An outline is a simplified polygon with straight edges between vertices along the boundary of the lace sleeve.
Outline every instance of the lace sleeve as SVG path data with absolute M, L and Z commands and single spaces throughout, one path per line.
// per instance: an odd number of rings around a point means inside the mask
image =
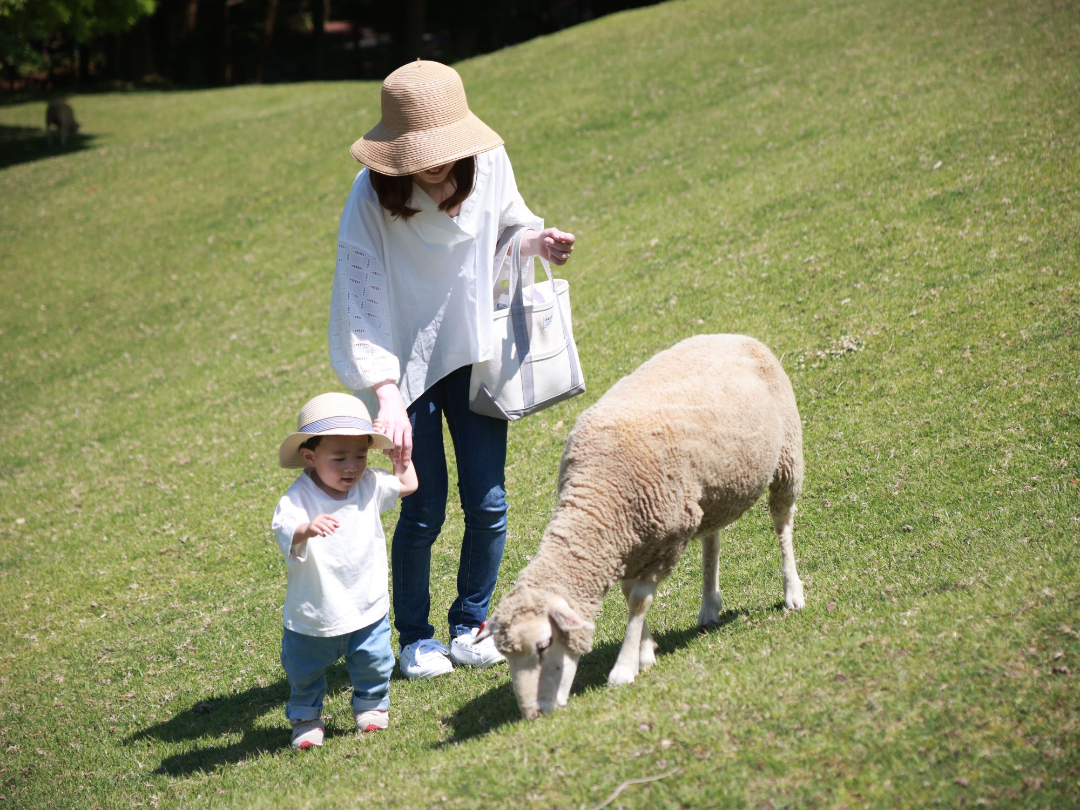
M 347 242 L 339 242 L 329 324 L 329 341 L 331 364 L 342 383 L 351 390 L 358 391 L 387 379 L 398 381 L 400 374 L 400 363 L 393 352 L 386 281 L 381 261 L 377 257 Z

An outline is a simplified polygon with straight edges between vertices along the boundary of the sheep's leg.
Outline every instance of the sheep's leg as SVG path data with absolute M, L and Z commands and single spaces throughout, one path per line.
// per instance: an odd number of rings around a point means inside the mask
M 647 611 L 652 602 L 657 584 L 652 578 L 624 581 L 620 583 L 627 600 L 629 614 L 625 638 L 615 665 L 609 674 L 608 683 L 612 685 L 622 685 L 632 683 L 639 670 L 643 640 L 647 638 L 650 645 L 652 641 L 647 632 L 645 619 Z
M 560 684 L 557 691 L 556 702 L 556 708 L 564 708 L 568 705 L 568 700 L 578 664 L 579 656 L 566 654 L 563 664 L 563 669 Z
M 698 627 L 702 629 L 719 625 L 722 608 L 722 601 L 718 586 L 720 534 L 718 530 L 701 536 L 702 550 L 702 564 L 703 582 L 701 607 L 698 618 Z
M 647 669 L 654 665 L 656 661 L 655 652 L 658 646 L 652 637 L 647 622 L 647 618 L 643 618 L 642 623 L 641 638 L 638 661 L 638 672 Z M 637 580 L 620 580 L 620 587 L 629 607 L 632 592 Z
M 639 648 L 639 655 L 638 664 L 639 672 L 647 669 L 654 665 L 656 661 L 656 650 L 658 646 L 652 637 L 646 620 L 643 616 L 641 642 Z
M 793 528 L 795 509 L 795 498 L 790 494 L 774 490 L 770 493 L 769 508 L 780 545 L 782 560 L 782 572 L 786 608 L 795 610 L 802 609 L 805 605 L 803 586 L 797 572 L 793 549 Z

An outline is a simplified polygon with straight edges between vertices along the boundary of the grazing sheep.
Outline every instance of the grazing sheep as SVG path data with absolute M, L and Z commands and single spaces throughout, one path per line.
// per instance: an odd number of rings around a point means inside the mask
M 803 587 L 796 570 L 792 544 L 793 518 L 803 479 L 801 424 L 791 384 L 775 356 L 759 341 L 740 335 L 705 335 L 690 338 L 659 354 L 618 382 L 580 417 L 569 437 L 560 465 L 557 506 L 534 559 L 524 568 L 481 635 L 491 635 L 509 663 L 515 696 L 526 719 L 566 705 L 580 655 L 592 649 L 593 619 L 608 588 L 618 580 L 630 612 L 624 641 L 608 680 L 611 685 L 626 684 L 655 662 L 655 648 L 645 618 L 657 587 L 670 573 L 692 537 L 702 537 L 703 591 L 698 626 L 717 625 L 722 608 L 718 584 L 719 530 L 745 513 L 768 488 L 771 515 L 781 548 L 785 604 L 790 610 L 804 607 Z
M 54 100 L 47 105 L 45 125 L 48 145 L 52 147 L 52 127 L 54 126 L 61 132 L 61 145 L 66 147 L 69 134 L 73 136 L 78 132 L 80 125 L 75 119 L 72 107 L 64 101 Z

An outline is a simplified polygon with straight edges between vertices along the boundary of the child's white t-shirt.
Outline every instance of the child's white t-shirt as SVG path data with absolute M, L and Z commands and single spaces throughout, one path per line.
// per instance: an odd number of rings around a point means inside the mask
M 301 634 L 324 637 L 346 634 L 370 625 L 388 613 L 389 608 L 386 542 L 379 515 L 395 507 L 400 493 L 400 483 L 394 475 L 382 469 L 368 468 L 342 501 L 332 498 L 319 488 L 306 471 L 299 476 L 281 499 L 274 514 L 272 528 L 287 563 L 287 587 L 283 613 L 284 627 Z M 331 536 L 313 538 L 291 547 L 296 527 L 321 514 L 332 515 L 340 524 Z

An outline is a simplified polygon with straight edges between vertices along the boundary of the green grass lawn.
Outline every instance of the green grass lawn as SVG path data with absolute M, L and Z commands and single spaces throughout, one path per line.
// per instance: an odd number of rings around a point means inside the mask
M 796 524 L 796 553 L 809 604 L 801 613 L 784 613 L 777 547 L 766 512 L 757 508 L 723 534 L 724 626 L 703 635 L 694 630 L 700 591 L 696 543 L 658 595 L 649 618 L 661 650 L 657 665 L 625 689 L 604 686 L 626 622 L 622 599 L 610 594 L 568 710 L 533 723 L 519 722 L 505 667 L 419 683 L 393 680 L 391 730 L 359 739 L 352 731 L 343 667 L 332 670 L 326 747 L 304 756 L 291 753 L 282 707 L 288 691 L 278 660 L 285 568 L 268 529 L 273 507 L 293 475 L 276 467 L 276 449 L 310 395 L 340 388 L 327 361 L 326 330 L 338 215 L 357 168 L 346 147 L 378 119 L 378 82 L 74 96 L 83 148 L 49 152 L 23 137 L 44 118 L 42 101 L 0 105 L 0 284 L 0 617 L 0 801 L 18 807 L 236 806 L 595 807 L 627 780 L 665 776 L 626 788 L 609 807 L 1000 805 L 1056 808 L 1080 804 L 1080 121 L 1080 8 L 1062 0 L 1006 0 L 1000 3 L 732 0 L 675 2 L 608 18 L 459 65 L 475 111 L 505 137 L 523 194 L 535 212 L 579 237 L 569 277 L 588 393 L 511 427 L 510 532 L 497 601 L 535 550 L 553 506 L 558 458 L 576 415 L 651 354 L 697 332 L 747 332 L 772 346 L 791 376 L 805 424 L 807 483 Z M 434 623 L 444 634 L 462 516 L 454 506 L 435 558 Z

